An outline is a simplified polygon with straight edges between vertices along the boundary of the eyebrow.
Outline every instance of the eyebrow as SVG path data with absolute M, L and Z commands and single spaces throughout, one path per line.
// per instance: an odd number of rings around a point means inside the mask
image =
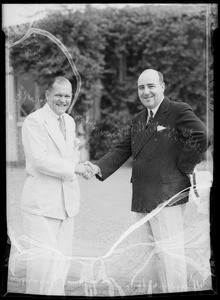
M 56 93 L 53 95 L 57 96 L 61 95 L 68 96 L 72 95 L 72 93 L 58 93 L 60 92 Z
M 151 85 L 155 86 L 155 84 L 153 83 L 148 83 L 147 86 Z M 142 87 L 146 84 L 140 84 L 142 85 L 138 85 L 138 87 Z

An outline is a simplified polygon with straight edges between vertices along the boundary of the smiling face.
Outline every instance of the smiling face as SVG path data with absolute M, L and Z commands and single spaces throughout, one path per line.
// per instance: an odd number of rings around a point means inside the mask
M 165 84 L 160 82 L 160 80 L 158 72 L 150 69 L 145 71 L 139 76 L 138 81 L 138 92 L 139 98 L 142 104 L 146 107 L 150 109 L 151 109 L 157 106 L 160 102 L 164 96 Z
M 58 115 L 60 115 L 64 113 L 69 107 L 71 102 L 72 96 L 72 88 L 71 83 L 67 82 L 57 83 L 59 82 L 54 82 L 54 83 L 49 91 L 48 89 L 45 94 L 47 102 L 51 109 Z

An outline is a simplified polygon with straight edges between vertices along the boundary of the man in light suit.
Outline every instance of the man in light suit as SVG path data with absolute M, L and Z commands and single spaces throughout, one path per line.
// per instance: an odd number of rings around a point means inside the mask
M 72 117 L 65 113 L 70 105 L 72 97 L 72 87 L 70 81 L 63 77 L 56 77 L 45 93 L 47 103 L 41 108 L 27 116 L 22 127 L 22 140 L 24 148 L 26 160 L 26 173 L 27 177 L 23 188 L 21 206 L 23 213 L 23 219 L 24 235 L 29 255 L 27 258 L 27 269 L 26 292 L 31 294 L 58 295 L 63 295 L 65 282 L 71 261 L 64 257 L 71 255 L 73 239 L 74 223 L 74 217 L 78 214 L 80 205 L 80 190 L 76 173 L 81 174 L 86 174 L 87 170 L 85 166 L 79 163 L 78 139 L 76 138 L 75 127 L 75 123 Z
M 192 174 L 195 167 L 202 159 L 203 154 L 207 148 L 208 141 L 206 128 L 199 118 L 194 114 L 191 108 L 187 103 L 175 102 L 170 100 L 164 96 L 165 85 L 162 74 L 156 70 L 148 69 L 141 73 L 138 79 L 138 92 L 139 98 L 145 109 L 136 115 L 133 121 L 130 129 L 123 141 L 111 150 L 94 165 L 88 162 L 97 178 L 102 181 L 106 179 L 120 167 L 131 155 L 133 159 L 132 176 L 131 180 L 132 184 L 132 211 L 136 212 L 139 217 L 143 217 L 169 198 L 190 186 L 190 174 Z M 187 195 L 170 207 L 166 207 L 159 213 L 149 221 L 153 236 L 156 242 L 174 237 L 183 234 L 183 223 L 182 218 L 185 206 L 188 199 Z M 165 253 L 160 255 L 164 268 L 164 273 L 161 277 L 161 282 L 162 292 L 181 292 L 187 290 L 187 279 L 186 264 L 184 260 L 178 259 L 173 255 L 178 255 L 184 258 L 184 239 L 179 240 L 180 247 L 170 255 Z M 89 179 L 91 175 L 85 174 L 84 178 Z

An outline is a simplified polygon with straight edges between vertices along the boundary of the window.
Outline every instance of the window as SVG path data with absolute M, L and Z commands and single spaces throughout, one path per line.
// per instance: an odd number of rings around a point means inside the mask
M 134 77 L 135 72 L 136 72 L 138 61 L 137 56 L 136 58 L 130 50 L 129 54 L 124 54 L 126 53 L 121 54 L 120 58 L 119 59 L 119 82 L 122 83 L 127 80 Z
M 18 76 L 16 82 L 16 95 L 15 100 L 17 104 L 17 110 L 18 116 L 17 120 L 19 121 L 23 121 L 25 117 L 36 110 L 42 106 L 42 104 L 43 100 L 40 100 L 39 93 L 40 95 L 40 90 L 38 84 L 26 76 Z

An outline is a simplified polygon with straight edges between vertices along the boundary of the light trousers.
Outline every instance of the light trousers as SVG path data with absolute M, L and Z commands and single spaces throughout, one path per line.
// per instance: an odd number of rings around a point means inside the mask
M 71 256 L 73 239 L 74 225 L 74 217 L 69 218 L 62 220 L 45 217 L 24 213 L 23 216 L 23 222 L 24 234 L 27 239 L 27 258 L 26 289 L 26 293 L 30 294 L 53 295 L 65 295 L 64 288 L 71 261 L 64 256 Z
M 155 247 L 157 247 L 157 255 L 161 263 L 163 272 L 158 275 L 161 287 L 163 292 L 167 293 L 178 292 L 182 292 L 187 291 L 187 271 L 185 257 L 184 240 L 183 215 L 186 204 L 176 205 L 177 206 L 167 207 L 163 208 L 159 213 L 149 220 L 149 223 L 145 225 L 149 229 L 149 224 L 153 235 L 155 243 Z M 143 213 L 138 213 L 139 217 L 143 217 L 147 214 Z

